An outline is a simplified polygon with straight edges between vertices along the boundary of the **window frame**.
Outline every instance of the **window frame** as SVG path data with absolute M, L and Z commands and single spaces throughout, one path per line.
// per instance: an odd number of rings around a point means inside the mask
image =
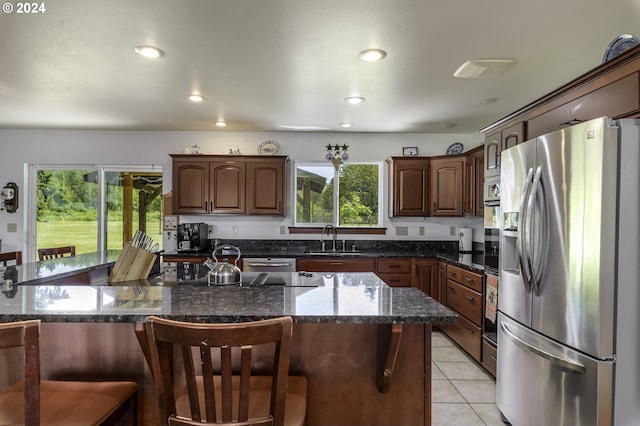
M 105 239 L 106 223 L 106 195 L 104 187 L 105 176 L 107 172 L 120 172 L 124 171 L 143 172 L 158 172 L 164 175 L 163 167 L 158 165 L 110 165 L 88 164 L 51 164 L 34 163 L 26 165 L 28 197 L 25 204 L 26 242 L 26 252 L 25 261 L 28 262 L 37 260 L 35 255 L 37 243 L 37 214 L 36 210 L 37 188 L 37 173 L 41 170 L 95 170 L 97 173 L 98 196 L 97 203 L 97 251 L 104 251 L 106 243 Z
M 294 161 L 293 165 L 291 198 L 293 226 L 290 230 L 290 233 L 297 233 L 296 230 L 301 232 L 314 231 L 327 225 L 331 225 L 343 231 L 349 230 L 349 233 L 379 233 L 383 226 L 384 220 L 383 195 L 384 179 L 384 162 L 378 161 L 350 161 L 345 165 L 374 165 L 378 167 L 378 183 L 377 187 L 378 203 L 377 220 L 375 225 L 367 226 L 343 226 L 339 225 L 339 170 L 336 170 L 331 163 L 320 161 Z M 298 221 L 297 187 L 298 167 L 320 167 L 333 169 L 334 188 L 333 195 L 333 202 L 332 223 L 311 223 Z

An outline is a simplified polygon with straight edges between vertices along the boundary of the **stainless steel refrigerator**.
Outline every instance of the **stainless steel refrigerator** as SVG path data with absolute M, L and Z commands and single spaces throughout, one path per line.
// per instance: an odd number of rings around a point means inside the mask
M 640 425 L 640 341 L 639 296 L 640 256 L 638 247 L 640 199 L 640 120 L 615 120 L 599 118 L 536 138 L 502 152 L 501 179 L 502 228 L 500 235 L 500 293 L 498 308 L 497 404 L 504 418 L 515 426 L 564 425 L 571 426 L 600 425 Z

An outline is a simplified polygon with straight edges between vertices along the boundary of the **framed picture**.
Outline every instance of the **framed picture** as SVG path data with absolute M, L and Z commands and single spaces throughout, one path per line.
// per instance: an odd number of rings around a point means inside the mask
M 418 148 L 416 147 L 403 147 L 403 156 L 407 157 L 411 157 L 418 156 Z
M 166 231 L 173 231 L 177 230 L 178 218 L 177 216 L 173 215 L 168 215 L 164 216 L 164 223 L 163 230 Z

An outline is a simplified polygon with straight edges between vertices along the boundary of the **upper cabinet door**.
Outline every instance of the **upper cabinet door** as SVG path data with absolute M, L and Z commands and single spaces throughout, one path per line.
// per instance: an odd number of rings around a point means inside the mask
M 200 156 L 176 154 L 172 154 L 173 162 L 173 214 L 240 214 L 263 215 L 284 215 L 286 211 L 285 199 L 287 156 L 244 156 L 204 155 Z
M 210 190 L 209 195 L 211 205 L 210 213 L 241 214 L 246 212 L 245 204 L 246 172 L 246 162 L 241 160 L 213 161 L 211 163 L 209 187 Z
M 247 162 L 247 209 L 249 214 L 284 215 L 284 199 L 285 159 L 261 159 Z
M 501 142 L 502 151 L 513 147 L 520 143 L 524 142 L 524 122 L 520 122 L 502 131 L 502 144 Z
M 187 161 L 174 160 L 173 165 L 172 187 L 173 193 L 172 197 L 173 211 L 177 214 L 200 214 L 208 212 L 209 172 L 209 161 L 195 161 L 191 159 Z
M 429 160 L 425 158 L 391 158 L 389 161 L 389 177 L 390 181 L 389 190 L 389 217 L 402 216 L 415 216 L 420 217 L 429 216 Z
M 431 195 L 432 203 L 431 216 L 463 216 L 463 177 L 465 162 L 464 157 L 456 157 L 454 158 L 441 158 L 431 159 Z
M 478 147 L 466 153 L 466 160 L 464 182 L 464 214 L 468 217 L 481 217 L 484 213 L 484 202 L 483 198 L 484 178 L 484 152 L 482 147 Z

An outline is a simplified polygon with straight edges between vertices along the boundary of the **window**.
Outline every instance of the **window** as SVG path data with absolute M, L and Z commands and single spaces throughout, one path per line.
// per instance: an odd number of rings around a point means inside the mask
M 35 256 L 36 248 L 75 245 L 77 254 L 94 252 L 109 249 L 122 249 L 124 242 L 129 241 L 137 229 L 144 231 L 156 242 L 162 243 L 160 217 L 161 209 L 162 173 L 160 169 L 151 167 L 50 166 L 31 165 L 30 170 L 30 180 L 33 184 L 30 189 L 29 230 L 30 253 Z
M 382 179 L 382 167 L 380 163 L 351 163 L 343 164 L 336 171 L 331 163 L 313 162 L 296 162 L 295 171 L 296 197 L 295 226 L 309 226 L 329 224 L 341 227 L 380 227 L 382 222 L 381 215 L 382 193 L 381 189 Z

